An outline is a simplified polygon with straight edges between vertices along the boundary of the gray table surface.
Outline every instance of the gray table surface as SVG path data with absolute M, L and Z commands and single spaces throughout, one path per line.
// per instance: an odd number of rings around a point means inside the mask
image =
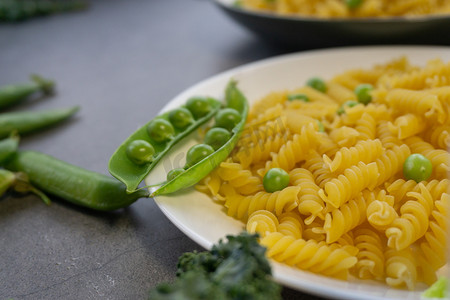
M 53 97 L 25 103 L 11 110 L 35 110 L 79 105 L 83 108 L 74 118 L 60 126 L 23 138 L 21 148 L 41 151 L 81 167 L 106 174 L 109 157 L 120 143 L 141 124 L 154 117 L 166 102 L 185 89 L 201 80 L 236 66 L 291 51 L 263 42 L 228 19 L 211 1 L 189 0 L 98 0 L 93 2 L 87 11 L 35 19 L 19 24 L 0 24 L 0 85 L 25 81 L 30 73 L 36 72 L 57 80 L 57 93 Z M 180 231 L 163 215 L 152 199 L 142 199 L 125 209 L 110 213 L 98 213 L 56 200 L 48 208 L 35 196 L 15 197 L 9 196 L 0 199 L 0 300 L 7 299 L 146 299 L 150 289 L 160 283 L 174 280 L 177 259 L 185 251 L 204 250 Z M 285 287 L 283 299 L 320 299 Z

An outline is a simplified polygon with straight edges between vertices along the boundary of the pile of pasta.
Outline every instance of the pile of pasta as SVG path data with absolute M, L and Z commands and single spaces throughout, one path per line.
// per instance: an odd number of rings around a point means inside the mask
M 283 15 L 292 15 L 307 16 L 323 18 L 380 17 L 403 16 L 412 16 L 446 14 L 450 14 L 450 1 L 446 0 L 362 0 L 360 5 L 352 9 L 347 5 L 345 0 L 275 0 L 271 1 L 263 0 L 240 0 L 239 2 L 242 7 L 255 10 L 259 10 L 272 12 Z
M 371 279 L 384 282 L 393 287 L 415 289 L 418 283 L 432 284 L 436 279 L 436 272 L 447 263 L 447 221 L 450 202 L 448 173 L 450 166 L 449 148 L 450 144 L 450 64 L 438 59 L 431 60 L 424 66 L 413 66 L 405 56 L 364 69 L 351 69 L 326 81 L 327 91 L 323 93 L 305 84 L 296 90 L 273 92 L 253 104 L 243 133 L 233 153 L 195 187 L 223 205 L 228 215 L 243 221 L 248 232 L 260 233 L 260 243 L 268 248 L 267 257 L 297 268 L 340 279 L 348 279 L 350 275 L 362 279 Z M 431 177 L 426 181 L 404 180 L 403 167 L 405 159 L 413 153 L 420 153 L 431 161 L 433 168 Z M 289 174 L 290 184 L 284 189 L 271 193 L 265 192 L 262 181 L 265 174 L 270 168 L 282 168 Z M 373 85 L 371 104 L 341 105 L 349 100 L 357 100 L 353 89 L 363 83 Z M 288 101 L 289 95 L 300 93 L 308 96 L 309 101 Z M 336 113 L 341 107 L 344 113 Z

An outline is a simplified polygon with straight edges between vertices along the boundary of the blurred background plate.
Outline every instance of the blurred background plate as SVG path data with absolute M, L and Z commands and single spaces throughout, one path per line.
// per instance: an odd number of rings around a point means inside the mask
M 340 18 L 329 19 L 294 16 L 287 16 L 249 10 L 235 6 L 233 0 L 213 0 L 217 5 L 233 20 L 260 36 L 272 42 L 280 43 L 298 48 L 307 48 L 352 45 L 387 44 L 427 44 L 450 45 L 450 31 L 445 29 L 450 27 L 450 15 L 434 15 L 411 17 L 367 18 L 349 19 Z

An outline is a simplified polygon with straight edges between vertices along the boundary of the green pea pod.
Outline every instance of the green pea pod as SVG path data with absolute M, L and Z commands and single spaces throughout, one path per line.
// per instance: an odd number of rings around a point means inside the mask
M 230 81 L 226 89 L 226 97 L 227 107 L 234 108 L 240 113 L 242 117 L 240 121 L 232 130 L 232 136 L 225 144 L 214 152 L 169 181 L 165 182 L 161 186 L 154 188 L 151 196 L 154 196 L 168 194 L 175 192 L 181 189 L 189 187 L 197 183 L 218 166 L 221 162 L 225 160 L 234 148 L 241 135 L 246 122 L 249 108 L 247 100 L 240 90 L 237 87 L 236 81 Z
M 15 180 L 15 174 L 7 170 L 1 169 L 0 170 L 0 197 L 2 197 L 7 190 L 12 186 Z
M 37 75 L 31 75 L 32 83 L 17 84 L 0 87 L 0 109 L 12 106 L 21 102 L 28 98 L 31 95 L 38 92 L 41 92 L 45 94 L 49 94 L 53 92 L 54 82 L 43 78 Z
M 169 150 L 176 144 L 200 126 L 211 119 L 221 107 L 221 103 L 213 98 L 207 98 L 208 101 L 212 109 L 205 115 L 197 119 L 183 130 L 175 128 L 173 138 L 166 142 L 162 143 L 158 143 L 151 141 L 147 132 L 147 127 L 153 120 L 141 127 L 125 140 L 116 150 L 111 157 L 109 163 L 109 171 L 111 175 L 123 182 L 127 187 L 127 192 L 132 192 L 137 189 L 139 185 L 143 180 Z M 137 164 L 129 159 L 127 155 L 127 147 L 132 141 L 141 140 L 150 141 L 153 146 L 155 151 L 152 161 L 144 164 Z M 157 117 L 168 120 L 170 111 Z
M 74 0 L 68 1 L 59 1 L 37 0 L 29 0 L 25 1 L 21 0 L 4 0 L 0 2 L 0 22 L 13 22 L 22 21 L 30 18 L 63 12 L 76 11 L 85 9 L 88 5 L 87 2 Z
M 9 138 L 1 140 L 0 141 L 0 166 L 2 166 L 11 156 L 15 154 L 18 148 L 19 142 L 19 137 L 14 134 L 9 137 Z
M 102 211 L 110 211 L 128 206 L 140 198 L 147 197 L 149 193 L 144 189 L 138 190 L 132 193 L 127 193 L 126 188 L 124 184 L 109 176 L 84 169 L 39 152 L 31 151 L 23 151 L 16 154 L 8 163 L 5 168 L 11 171 L 20 172 L 27 174 L 29 182 L 35 187 L 41 191 L 61 198 L 74 204 Z
M 0 114 L 0 138 L 6 137 L 16 130 L 21 135 L 36 131 L 50 126 L 60 122 L 68 118 L 74 114 L 80 109 L 77 105 L 76 107 L 38 111 L 25 111 L 5 113 Z

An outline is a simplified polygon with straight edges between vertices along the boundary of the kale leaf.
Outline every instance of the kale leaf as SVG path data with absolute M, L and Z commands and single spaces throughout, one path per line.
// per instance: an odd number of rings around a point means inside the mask
M 150 300 L 190 300 L 205 299 L 234 300 L 247 299 L 252 300 L 281 299 L 281 286 L 273 281 L 271 275 L 271 267 L 265 256 L 266 249 L 257 243 L 258 236 L 244 232 L 236 236 L 226 236 L 227 240 L 221 240 L 209 251 L 184 253 L 178 260 L 177 280 L 172 284 L 163 284 L 158 286 L 150 292 Z

